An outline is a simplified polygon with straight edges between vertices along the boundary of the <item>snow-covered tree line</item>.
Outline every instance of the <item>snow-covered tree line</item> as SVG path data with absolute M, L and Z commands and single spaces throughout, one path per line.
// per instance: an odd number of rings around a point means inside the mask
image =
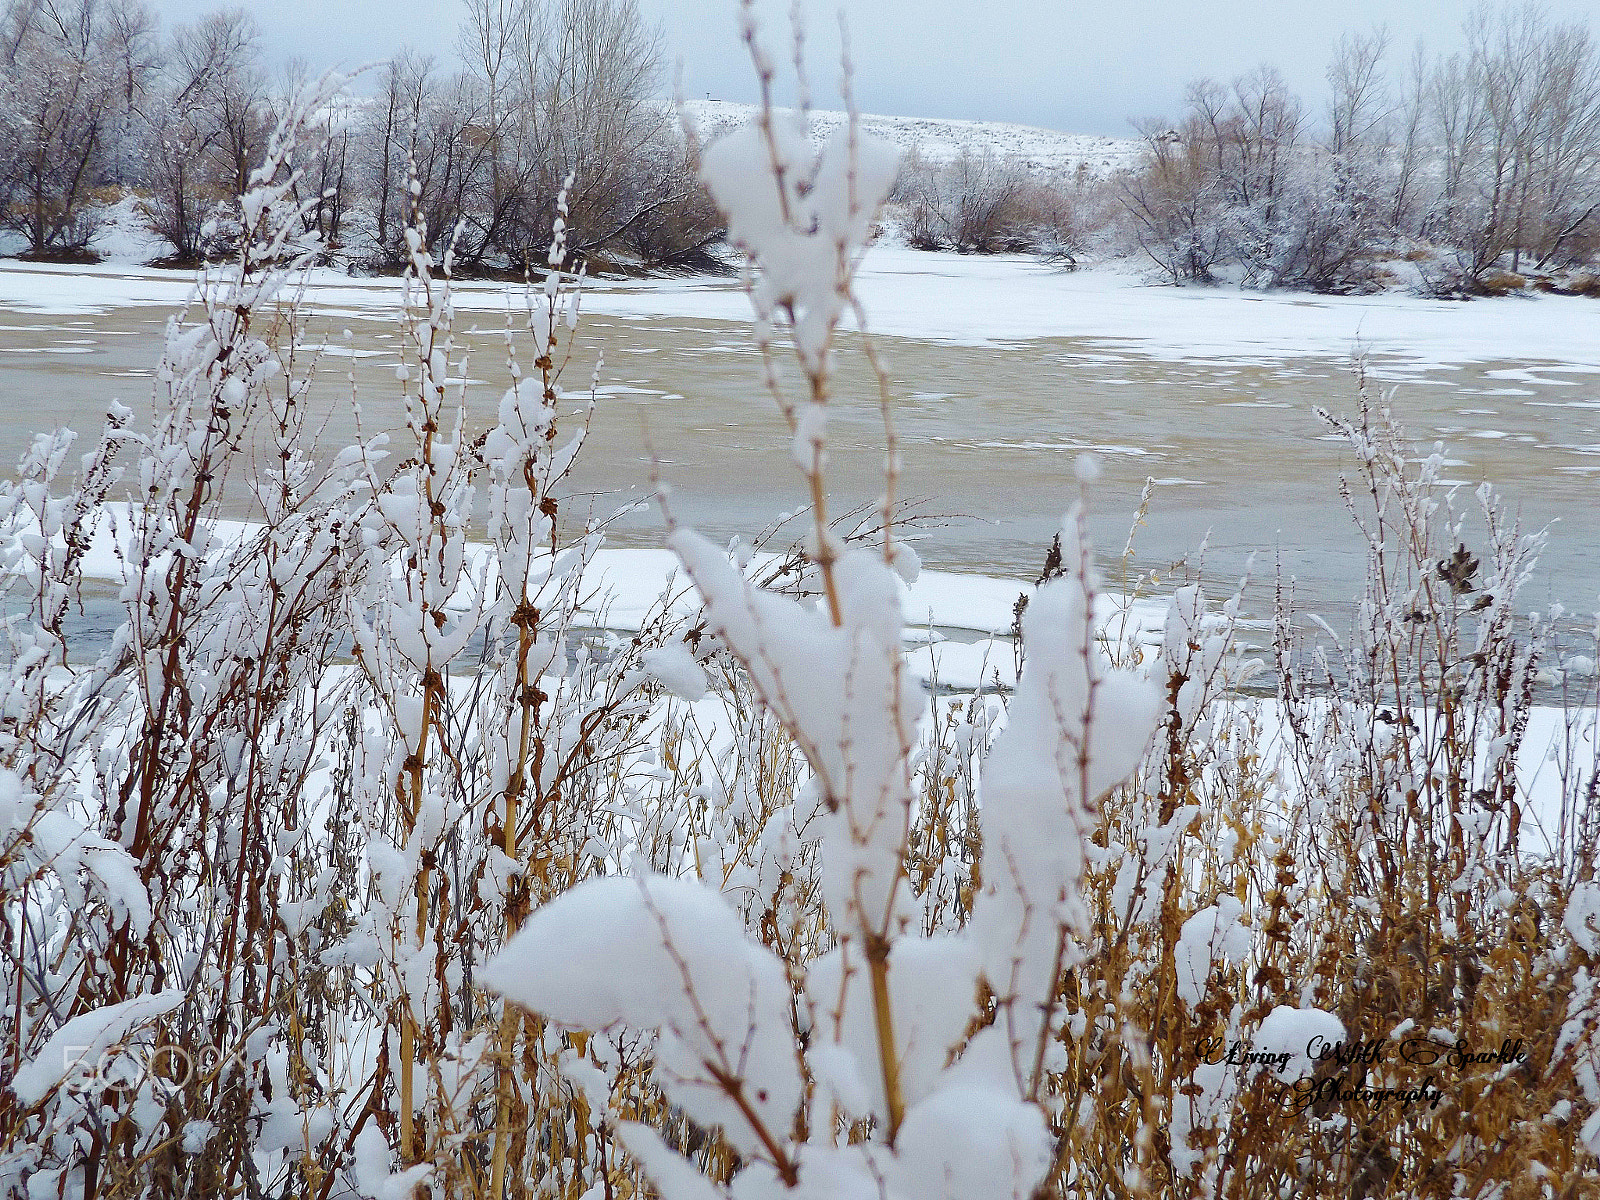
M 321 116 L 330 134 L 298 186 L 309 200 L 300 236 L 375 268 L 403 263 L 408 179 L 419 181 L 433 250 L 443 236 L 454 236 L 461 265 L 521 268 L 541 257 L 562 180 L 574 176 L 569 215 L 573 253 L 587 257 L 603 251 L 652 265 L 694 263 L 721 231 L 714 208 L 696 183 L 679 123 L 660 95 L 659 47 L 632 0 L 473 0 L 460 29 L 462 72 L 444 71 L 433 59 L 408 52 L 375 70 L 373 97 L 344 98 Z M 146 220 L 185 263 L 230 253 L 242 229 L 240 201 L 272 128 L 275 100 L 305 81 L 296 63 L 268 69 L 253 20 L 244 9 L 224 9 L 163 34 L 144 0 L 10 0 L 0 18 L 0 223 L 25 237 L 28 252 L 46 257 L 82 254 L 119 189 L 134 189 Z
M 1328 67 L 1326 109 L 1303 102 L 1269 66 L 1229 83 L 1194 82 L 1181 118 L 1141 121 L 1142 163 L 1107 180 L 1086 169 L 1050 172 L 974 146 L 947 162 L 910 157 L 898 174 L 889 213 L 912 246 L 980 253 L 1034 252 L 1072 263 L 1090 254 L 1136 253 L 1174 283 L 1230 277 L 1247 285 L 1345 291 L 1400 281 L 1451 296 L 1521 286 L 1529 272 L 1563 286 L 1591 288 L 1600 194 L 1600 61 L 1588 26 L 1554 21 L 1536 7 L 1478 8 L 1465 25 L 1465 49 L 1444 57 L 1418 48 L 1401 64 L 1382 30 L 1341 38 Z M 309 202 L 299 237 L 346 263 L 373 268 L 401 267 L 412 179 L 435 254 L 453 237 L 459 270 L 521 270 L 538 261 L 562 181 L 572 175 L 568 223 L 572 254 L 657 267 L 711 267 L 725 228 L 693 169 L 697 150 L 663 96 L 659 42 L 631 0 L 466 0 L 457 40 L 460 71 L 411 51 L 373 69 L 358 100 L 345 98 L 321 115 L 330 135 L 299 186 Z M 239 200 L 271 126 L 273 102 L 305 80 L 297 64 L 267 68 L 253 21 L 243 9 L 221 10 L 163 35 L 144 0 L 8 0 L 0 21 L 0 223 L 38 257 L 82 256 L 117 198 L 127 196 L 182 263 L 231 254 L 242 227 Z
M 1347 291 L 1400 283 L 1453 296 L 1523 286 L 1518 272 L 1538 274 L 1554 285 L 1592 289 L 1600 197 L 1600 58 L 1588 25 L 1553 21 L 1537 6 L 1478 7 L 1464 25 L 1465 49 L 1450 55 L 1430 55 L 1421 44 L 1400 64 L 1384 29 L 1341 37 L 1326 69 L 1326 102 L 1306 103 L 1266 64 L 1226 85 L 1206 78 L 1189 84 L 1184 114 L 1135 122 L 1142 146 L 1138 165 L 1113 172 L 1042 167 L 1024 157 L 969 145 L 951 159 L 908 156 L 891 195 L 890 216 L 913 247 L 975 253 L 1035 253 L 1070 263 L 1089 257 L 1136 255 L 1173 283 L 1234 280 L 1248 286 Z
M 1381 30 L 1342 39 L 1327 70 L 1328 108 L 1321 121 L 1268 66 L 1225 85 L 1205 79 L 1190 85 L 1181 121 L 1144 121 L 1145 163 L 1117 188 L 1133 240 L 1172 281 L 1204 281 L 1228 269 L 1248 284 L 1338 291 L 1372 286 L 1384 260 L 1411 259 L 1425 288 L 1445 295 L 1519 286 L 1515 272 L 1561 272 L 1592 262 L 1600 227 L 1600 56 L 1589 26 L 1555 21 L 1534 5 L 1493 9 L 1484 5 L 1465 23 L 1466 48 L 1449 56 L 1429 55 L 1420 44 L 1399 71 L 1392 67 L 1388 36 Z
M 773 112 L 707 148 L 703 175 L 748 266 L 760 379 L 786 428 L 810 530 L 790 557 L 715 544 L 663 513 L 684 578 L 622 634 L 595 622 L 593 559 L 606 533 L 563 490 L 598 389 L 564 389 L 560 368 L 579 326 L 564 188 L 555 200 L 543 280 L 485 346 L 454 329 L 449 242 L 436 257 L 420 202 L 405 210 L 406 274 L 396 293 L 404 426 L 318 447 L 314 403 L 327 389 L 293 282 L 334 91 L 328 81 L 300 93 L 245 181 L 238 253 L 169 324 L 148 422 L 118 404 L 85 450 L 67 430 L 39 435 L 0 495 L 6 650 L 0 688 L 0 1188 L 29 1200 L 152 1197 L 972 1200 L 1089 1196 L 1589 1196 L 1600 1193 L 1600 819 L 1592 709 L 1568 718 L 1554 804 L 1536 811 L 1518 783 L 1536 677 L 1560 656 L 1553 626 L 1517 606 L 1541 538 L 1522 532 L 1487 488 L 1459 509 L 1441 452 L 1418 459 L 1378 400 L 1328 425 L 1353 448 L 1347 496 L 1370 560 L 1356 627 L 1343 639 L 1305 645 L 1285 594 L 1268 655 L 1239 652 L 1239 591 L 1188 581 L 1171 594 L 1163 627 L 1138 637 L 1105 590 L 1076 505 L 1019 612 L 1016 686 L 953 696 L 923 690 L 906 661 L 903 583 L 920 564 L 897 519 L 892 397 L 877 349 L 839 327 L 865 323 L 852 276 L 896 171 L 893 151 L 846 126 L 814 152 L 802 113 Z M 838 357 L 858 352 L 884 387 L 885 485 L 875 529 L 847 538 L 829 520 L 828 422 Z M 71 618 L 91 563 L 120 577 L 110 640 L 81 645 Z M 768 99 L 777 69 L 750 29 L 751 50 Z M 242 492 L 257 520 L 224 521 L 223 497 Z M 1276 702 L 1240 690 L 1265 668 Z M 491 371 L 497 403 L 468 405 Z

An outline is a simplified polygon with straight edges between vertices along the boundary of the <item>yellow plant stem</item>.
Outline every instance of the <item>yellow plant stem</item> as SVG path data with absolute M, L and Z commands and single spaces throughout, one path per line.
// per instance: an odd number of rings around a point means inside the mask
M 904 1103 L 900 1085 L 898 1063 L 895 1046 L 888 980 L 888 960 L 890 944 L 887 938 L 875 933 L 868 936 L 866 946 L 881 1070 L 883 1076 L 888 1122 L 888 1145 L 893 1146 L 904 1115 Z

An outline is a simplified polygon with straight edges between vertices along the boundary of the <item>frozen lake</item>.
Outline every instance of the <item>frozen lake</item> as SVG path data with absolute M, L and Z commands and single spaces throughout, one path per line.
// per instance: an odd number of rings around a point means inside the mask
M 1331 614 L 1346 611 L 1361 572 L 1361 546 L 1337 495 L 1338 476 L 1354 459 L 1314 416 L 1315 406 L 1351 412 L 1357 400 L 1350 355 L 1364 347 L 1374 390 L 1394 388 L 1393 407 L 1419 445 L 1445 444 L 1452 480 L 1495 483 L 1529 530 L 1555 521 L 1543 568 L 1525 602 L 1591 611 L 1600 592 L 1596 512 L 1600 494 L 1600 303 L 1560 297 L 1445 303 L 1398 295 L 1335 299 L 1151 287 L 1105 269 L 1068 275 L 1023 259 L 972 259 L 883 248 L 868 254 L 860 286 L 892 378 L 905 471 L 899 490 L 942 518 L 918 546 L 930 566 L 1012 577 L 1030 577 L 1074 493 L 1073 458 L 1086 448 L 1098 451 L 1105 474 L 1091 497 L 1096 540 L 1106 552 L 1121 550 L 1145 478 L 1158 480 L 1149 518 L 1136 543 L 1138 566 L 1165 570 L 1207 540 L 1205 575 L 1216 593 L 1229 588 L 1256 550 L 1254 612 L 1268 608 L 1275 559 L 1295 578 L 1302 606 Z M 697 278 L 590 285 L 566 386 L 583 390 L 602 353 L 597 418 L 572 486 L 599 515 L 647 493 L 653 464 L 674 489 L 678 514 L 716 537 L 749 536 L 804 499 L 788 460 L 786 432 L 759 384 L 759 360 L 746 334 L 748 305 L 733 280 Z M 88 432 L 111 397 L 146 407 L 165 320 L 192 288 L 191 278 L 134 267 L 57 268 L 0 262 L 0 451 L 12 462 L 31 431 L 63 424 Z M 316 274 L 309 289 L 302 344 L 325 347 L 311 403 L 327 423 L 327 446 L 354 438 L 351 373 L 368 433 L 399 418 L 393 314 L 399 283 Z M 883 444 L 875 385 L 846 337 L 832 429 L 835 512 L 879 494 Z M 499 285 L 471 284 L 458 291 L 458 329 L 474 329 L 468 432 L 488 425 L 505 380 L 501 331 L 516 294 Z M 619 545 L 659 545 L 660 517 L 638 512 L 616 526 Z

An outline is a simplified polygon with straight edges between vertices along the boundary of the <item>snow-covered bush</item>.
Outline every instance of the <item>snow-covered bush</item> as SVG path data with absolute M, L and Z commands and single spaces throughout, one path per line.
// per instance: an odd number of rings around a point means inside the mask
M 1358 470 L 1342 490 L 1368 544 L 1368 582 L 1353 635 L 1308 644 L 1293 611 L 1292 582 L 1280 580 L 1274 651 L 1275 703 L 1252 701 L 1238 691 L 1262 665 L 1237 654 L 1239 594 L 1213 610 L 1196 587 L 1177 591 L 1155 665 L 1168 701 L 1157 744 L 1131 783 L 1108 798 L 1084 890 L 1100 922 L 1085 965 L 1071 981 L 1079 1037 L 1063 1040 L 1065 1111 L 1079 1117 L 1077 1176 L 1108 1190 L 1133 1167 L 1162 1194 L 1485 1196 L 1545 1171 L 1596 1186 L 1594 1127 L 1579 1137 L 1600 1014 L 1592 1002 L 1592 961 L 1569 932 L 1586 920 L 1595 839 L 1595 693 L 1574 694 L 1551 765 L 1562 776 L 1556 802 L 1531 804 L 1522 767 L 1539 659 L 1557 654 L 1549 618 L 1518 629 L 1516 598 L 1543 539 L 1522 532 L 1486 488 L 1476 495 L 1477 531 L 1441 482 L 1442 454 L 1417 459 L 1386 407 L 1363 396 L 1356 419 L 1325 418 L 1351 444 Z M 1316 1037 L 1324 1058 L 1303 1057 Z
M 1243 285 L 1343 292 L 1370 286 L 1389 231 L 1384 198 L 1389 182 L 1381 152 L 1350 136 L 1317 146 L 1303 135 L 1303 108 L 1275 72 L 1264 68 L 1224 88 L 1206 80 L 1188 89 L 1189 110 L 1178 129 L 1147 121 L 1141 128 L 1145 149 L 1140 167 L 1120 180 L 1120 195 L 1129 239 L 1171 283 L 1208 282 L 1217 266 L 1234 266 Z
M 825 519 L 826 426 L 837 322 L 852 303 L 851 274 L 896 171 L 893 153 L 847 127 L 812 157 L 803 121 L 766 111 L 758 124 L 723 138 L 707 151 L 703 171 L 753 269 L 750 291 L 763 339 L 786 327 L 804 387 L 796 400 L 770 384 L 794 435 L 793 457 L 812 496 L 811 554 L 823 600 L 815 605 L 758 588 L 701 536 L 680 528 L 670 539 L 705 601 L 704 627 L 804 758 L 810 780 L 756 830 L 755 878 L 779 881 L 753 928 L 717 884 L 652 873 L 589 882 L 546 905 L 488 966 L 486 982 L 520 1004 L 570 1028 L 632 1031 L 654 1037 L 654 1075 L 666 1098 L 698 1125 L 718 1131 L 742 1164 L 730 1185 L 742 1195 L 876 1196 L 1027 1197 L 1043 1182 L 1054 1157 L 1039 1097 L 1047 1079 L 1040 1062 L 1058 1017 L 1057 983 L 1088 923 L 1077 887 L 1095 800 L 1136 765 L 1153 728 L 1159 697 L 1150 682 L 1106 667 L 1094 641 L 1092 572 L 1085 549 L 1069 573 L 1039 593 L 1028 613 L 1028 661 L 1004 730 L 985 759 L 981 885 L 965 923 L 946 922 L 908 873 L 917 806 L 915 757 L 924 702 L 903 658 L 898 569 L 908 569 L 887 521 L 880 551 L 841 547 Z M 613 1112 L 607 1119 L 665 1197 L 713 1195 L 698 1168 L 646 1126 Z M 785 940 L 797 857 L 807 859 L 803 946 Z M 862 1121 L 872 1132 L 841 1143 L 840 1131 Z
M 1131 243 L 1153 263 L 1164 279 L 1176 284 L 1211 281 L 1213 268 L 1224 258 L 1226 242 L 1222 212 L 1222 190 L 1212 171 L 1210 158 L 1198 124 L 1191 120 L 1183 133 L 1149 121 L 1140 130 L 1145 145 L 1141 168 L 1118 178 L 1117 187 Z
M 388 1179 L 392 1163 L 379 1128 L 390 1130 L 401 1166 L 493 1152 L 526 1176 L 527 1130 L 513 1137 L 504 1031 L 471 989 L 472 967 L 536 902 L 596 867 L 616 840 L 614 763 L 657 689 L 636 670 L 639 646 L 573 645 L 578 580 L 592 542 L 559 543 L 557 488 L 583 436 L 557 440 L 557 346 L 576 307 L 557 280 L 564 253 L 558 225 L 548 287 L 528 313 L 537 373 L 523 380 L 510 328 L 499 422 L 476 444 L 463 441 L 449 289 L 416 227 L 402 313 L 410 455 L 389 468 L 386 432 L 327 456 L 305 434 L 316 364 L 293 349 L 304 329 L 284 260 L 309 206 L 293 201 L 332 89 L 323 86 L 296 100 L 251 179 L 238 262 L 202 278 L 197 310 L 172 321 L 148 433 L 120 406 L 63 496 L 71 434 L 40 438 L 4 499 L 11 601 L 4 756 L 7 970 L 8 1121 L 0 1164 L 8 1186 L 99 1195 L 301 1189 L 326 1196 L 335 1179 Z M 86 554 L 116 555 L 125 617 L 108 647 L 85 662 L 64 631 Z M 465 541 L 475 485 L 490 500 L 490 545 L 474 552 Z M 465 1148 L 458 1131 L 496 1085 L 507 1107 Z M 248 527 L 221 518 L 223 496 L 248 494 L 262 520 Z M 463 688 L 450 670 L 469 651 L 477 677 Z M 105 505 L 123 483 L 128 504 Z

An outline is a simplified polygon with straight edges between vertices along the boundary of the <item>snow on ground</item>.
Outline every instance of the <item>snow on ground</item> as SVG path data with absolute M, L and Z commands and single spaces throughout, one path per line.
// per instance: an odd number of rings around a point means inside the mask
M 1267 360 L 1302 357 L 1345 357 L 1359 344 L 1372 354 L 1393 355 L 1421 366 L 1508 359 L 1550 361 L 1600 366 L 1600 306 L 1580 297 L 1499 298 L 1465 303 L 1427 299 L 1402 293 L 1342 297 L 1248 292 L 1230 288 L 1176 288 L 1147 284 L 1138 274 L 1109 267 L 1068 273 L 1025 258 L 988 259 L 883 248 L 869 254 L 859 285 L 872 327 L 886 333 L 955 342 L 1001 343 L 1052 337 L 1075 338 L 1164 360 L 1211 359 Z
M 1037 127 L 1004 123 L 860 114 L 859 126 L 863 131 L 898 146 L 906 156 L 914 152 L 926 163 L 943 163 L 957 159 L 963 152 L 1015 159 L 1031 169 L 1055 172 L 1084 172 L 1099 179 L 1135 166 L 1143 143 L 1139 139 L 1075 134 Z M 759 111 L 755 105 L 716 100 L 687 101 L 684 109 L 704 141 L 751 121 Z M 820 142 L 849 120 L 846 112 L 819 110 L 811 112 L 813 139 Z
M 112 262 L 145 263 L 173 254 L 175 248 L 166 238 L 154 232 L 142 201 L 130 191 L 118 201 L 101 209 L 102 224 L 96 230 L 90 241 L 90 249 L 104 260 Z
M 1079 339 L 1112 355 L 1140 355 L 1164 361 L 1205 360 L 1256 363 L 1311 357 L 1346 359 L 1357 346 L 1415 372 L 1475 362 L 1514 361 L 1600 372 L 1600 303 L 1574 296 L 1484 298 L 1465 303 L 1428 299 L 1402 293 L 1344 297 L 1153 286 L 1128 269 L 1111 266 L 1066 272 L 1024 257 L 977 257 L 876 245 L 866 256 L 856 280 L 875 333 L 964 345 L 1003 345 L 1047 338 Z M 193 292 L 193 275 L 108 264 L 76 267 L 0 262 L 0 310 L 62 315 L 95 313 L 135 306 L 177 307 Z M 589 280 L 582 300 L 585 312 L 609 316 L 748 322 L 750 305 L 737 284 L 725 278 L 700 276 L 642 281 Z M 319 269 L 311 273 L 306 299 L 318 309 L 355 318 L 380 319 L 394 311 L 400 285 L 396 279 L 355 278 Z M 522 308 L 521 289 L 490 282 L 458 284 L 455 307 L 465 316 Z

